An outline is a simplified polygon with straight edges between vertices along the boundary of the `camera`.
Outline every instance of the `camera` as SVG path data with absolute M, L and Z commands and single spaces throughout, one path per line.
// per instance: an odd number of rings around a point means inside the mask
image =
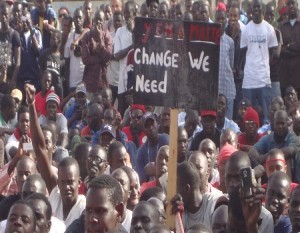
M 76 44 L 78 45 L 75 45 L 74 52 L 74 56 L 77 57 L 81 57 L 82 55 L 82 48 L 80 44 Z

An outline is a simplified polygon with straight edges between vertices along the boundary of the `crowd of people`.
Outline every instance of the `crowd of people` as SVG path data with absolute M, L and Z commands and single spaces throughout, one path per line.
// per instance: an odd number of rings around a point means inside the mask
M 247 5 L 235 0 L 226 2 L 218 1 L 214 8 L 210 1 L 202 0 L 167 1 L 149 0 L 140 5 L 133 1 L 110 0 L 109 4 L 95 6 L 93 1 L 86 0 L 72 14 L 67 7 L 61 7 L 57 12 L 52 8 L 51 0 L 36 0 L 32 2 L 13 0 L 0 0 L 0 233 L 55 233 L 106 233 L 110 232 L 151 233 L 173 232 L 202 233 L 300 233 L 300 123 L 300 110 L 298 72 L 300 68 L 300 21 L 297 0 L 273 1 L 265 5 L 259 0 L 254 0 Z M 200 109 L 182 109 L 178 116 L 177 161 L 176 194 L 171 200 L 167 200 L 170 121 L 170 108 L 136 104 L 133 98 L 134 75 L 133 70 L 135 16 L 177 20 L 191 20 L 209 23 L 217 22 L 221 25 L 219 76 L 219 89 L 216 110 Z M 170 214 L 176 216 L 176 228 L 166 226 L 167 218 Z

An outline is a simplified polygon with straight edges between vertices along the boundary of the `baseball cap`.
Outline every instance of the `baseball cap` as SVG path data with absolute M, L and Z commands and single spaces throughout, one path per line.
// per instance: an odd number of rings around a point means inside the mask
M 201 114 L 201 117 L 209 116 L 216 117 L 216 111 L 212 110 L 202 110 L 200 116 Z
M 101 128 L 100 131 L 100 135 L 102 135 L 104 133 L 110 133 L 115 139 L 116 137 L 116 131 L 114 127 L 112 125 L 108 124 L 104 124 Z
M 144 117 L 144 126 L 148 120 L 151 119 L 155 121 L 157 120 L 156 115 L 151 112 L 148 112 L 144 115 L 143 119 Z
M 49 93 L 46 99 L 46 103 L 49 101 L 55 101 L 59 106 L 60 102 L 60 98 L 54 93 Z
M 13 89 L 11 93 L 11 96 L 14 98 L 16 98 L 20 101 L 22 101 L 23 96 L 21 91 L 18 89 Z
M 144 114 L 146 111 L 145 106 L 140 104 L 132 104 L 131 107 L 131 111 L 136 110 L 134 109 L 138 109 L 141 110 Z
M 243 106 L 244 107 L 251 107 L 251 101 L 249 99 L 245 98 L 241 100 L 239 104 L 239 107 Z
M 78 85 L 77 85 L 75 93 L 76 93 L 76 94 L 81 92 L 82 93 L 86 94 L 87 92 L 85 85 L 82 83 Z

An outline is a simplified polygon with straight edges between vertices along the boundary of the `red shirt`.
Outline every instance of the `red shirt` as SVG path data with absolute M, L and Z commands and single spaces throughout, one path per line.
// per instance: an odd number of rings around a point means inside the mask
M 128 141 L 133 141 L 133 136 L 130 130 L 130 127 L 128 126 L 126 127 L 124 127 L 122 131 L 126 134 Z M 146 133 L 145 135 L 144 131 L 141 131 L 138 136 L 139 140 L 140 147 L 146 140 Z
M 265 134 L 258 134 L 256 135 L 256 139 L 254 143 L 252 143 L 248 142 L 248 140 L 246 134 L 247 133 L 241 133 L 240 135 L 239 133 L 238 139 L 238 143 L 242 145 L 247 145 L 252 146 L 257 142 L 258 142 L 261 137 L 265 136 Z
M 145 182 L 141 185 L 140 190 L 140 194 L 141 194 L 146 190 L 150 188 L 155 187 L 157 184 L 156 179 L 148 182 Z
M 50 93 L 54 92 L 54 91 L 50 89 L 46 94 L 44 97 L 41 94 L 41 92 L 37 93 L 35 97 L 35 105 L 37 113 L 38 116 L 43 115 L 47 116 L 46 115 L 46 99 L 49 94 Z

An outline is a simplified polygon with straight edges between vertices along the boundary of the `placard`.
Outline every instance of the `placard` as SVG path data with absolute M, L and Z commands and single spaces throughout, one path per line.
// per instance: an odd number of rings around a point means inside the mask
M 218 92 L 218 78 L 220 39 L 220 25 L 215 23 L 193 22 L 186 21 L 182 22 L 178 21 L 148 18 L 135 17 L 134 44 L 134 75 L 135 79 L 133 99 L 135 103 L 150 105 L 200 110 L 203 109 L 216 109 L 216 104 Z

